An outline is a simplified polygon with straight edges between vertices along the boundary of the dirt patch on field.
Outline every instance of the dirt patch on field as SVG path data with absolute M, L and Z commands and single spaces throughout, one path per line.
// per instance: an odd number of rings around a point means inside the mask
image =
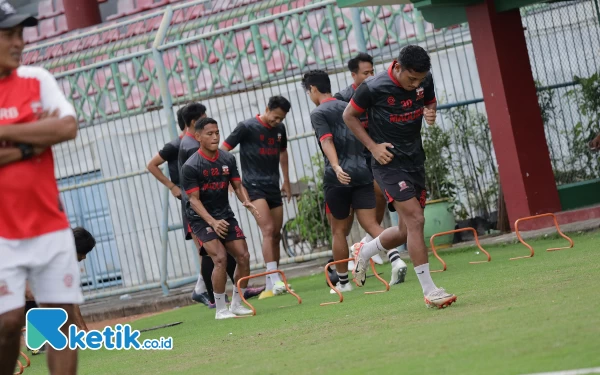
M 113 326 L 117 324 L 122 324 L 129 323 L 135 320 L 155 315 L 160 314 L 160 312 L 151 312 L 153 313 L 148 313 L 128 316 L 96 322 L 92 322 L 88 323 L 86 322 L 88 329 L 93 330 L 101 330 L 107 326 Z

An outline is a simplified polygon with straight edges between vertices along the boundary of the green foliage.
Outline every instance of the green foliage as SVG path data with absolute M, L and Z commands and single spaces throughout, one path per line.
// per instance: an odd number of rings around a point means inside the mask
M 292 222 L 292 226 L 296 228 L 303 240 L 308 241 L 313 248 L 321 247 L 332 243 L 330 226 L 325 215 L 325 204 L 323 184 L 324 161 L 319 152 L 311 157 L 311 165 L 305 167 L 314 171 L 313 177 L 305 177 L 300 180 L 308 184 L 309 188 L 302 193 L 298 201 L 298 211 L 296 216 Z
M 427 159 L 425 163 L 426 183 L 426 187 L 430 200 L 434 200 L 444 198 L 454 198 L 456 194 L 455 187 L 451 180 L 450 148 L 450 134 L 438 126 L 426 127 L 422 137 L 423 145 Z

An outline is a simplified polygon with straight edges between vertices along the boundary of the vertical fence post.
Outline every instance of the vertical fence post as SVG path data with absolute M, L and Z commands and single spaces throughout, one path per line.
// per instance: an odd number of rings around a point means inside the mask
M 416 8 L 414 8 L 413 11 L 413 21 L 415 25 L 416 33 L 416 37 L 418 41 L 422 41 L 425 40 L 425 34 L 424 19 L 421 12 Z
M 168 124 L 169 132 L 172 138 L 177 137 L 178 133 L 173 112 L 171 95 L 168 88 L 168 83 L 166 70 L 162 56 L 158 48 L 163 42 L 172 19 L 173 13 L 171 6 L 167 6 L 165 13 L 163 17 L 152 46 L 152 51 L 156 66 L 158 80 L 163 106 L 163 111 Z M 167 282 L 168 276 L 168 223 L 169 191 L 165 186 L 163 198 L 164 199 L 162 207 L 163 211 L 161 227 L 161 256 L 160 275 L 161 279 L 160 283 L 164 296 L 169 295 L 169 287 Z
M 600 25 L 600 7 L 598 1 L 599 0 L 594 0 L 594 4 L 596 12 L 597 20 Z
M 330 24 L 330 27 L 332 31 L 333 41 L 335 45 L 336 51 L 340 61 L 344 63 L 343 51 L 340 45 L 338 30 L 337 25 L 333 11 L 333 6 L 329 4 L 326 8 L 326 15 Z
M 363 32 L 362 24 L 360 14 L 361 8 L 353 7 L 351 10 L 352 18 L 352 22 L 356 39 L 358 50 L 362 52 L 366 52 L 367 50 L 365 38 Z M 333 24 L 332 27 L 336 27 Z
M 257 60 L 257 64 L 259 68 L 260 76 L 262 81 L 268 80 L 269 76 L 266 65 L 266 61 L 265 59 L 264 52 L 260 38 L 260 31 L 258 25 L 251 25 L 250 28 L 256 56 Z

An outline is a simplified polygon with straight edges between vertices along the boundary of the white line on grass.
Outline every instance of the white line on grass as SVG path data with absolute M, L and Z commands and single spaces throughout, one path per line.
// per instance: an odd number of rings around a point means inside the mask
M 581 369 L 552 372 L 529 374 L 527 375 L 579 375 L 596 374 L 600 374 L 600 366 L 595 368 Z

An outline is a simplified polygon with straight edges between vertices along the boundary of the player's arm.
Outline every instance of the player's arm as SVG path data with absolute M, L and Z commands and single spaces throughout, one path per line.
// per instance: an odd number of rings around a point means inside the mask
M 367 148 L 378 162 L 383 165 L 387 164 L 392 161 L 393 155 L 387 148 L 393 148 L 393 145 L 389 143 L 377 144 L 369 135 L 361 123 L 360 118 L 362 115 L 373 103 L 370 90 L 367 84 L 361 84 L 356 91 L 350 102 L 344 111 L 343 118 L 344 122 L 361 143 Z
M 284 127 L 282 125 L 282 139 L 280 145 L 280 163 L 282 171 L 283 177 L 282 192 L 284 192 L 287 198 L 288 202 L 290 202 L 292 197 L 291 190 L 289 175 L 289 159 L 287 149 L 287 133 Z
M 54 77 L 47 70 L 40 70 L 38 77 L 40 81 L 40 93 L 42 109 L 51 115 L 43 119 L 26 124 L 21 124 L 9 125 L 0 127 L 0 141 L 9 141 L 15 143 L 21 143 L 30 144 L 34 146 L 50 146 L 76 138 L 78 129 L 77 118 L 76 113 L 72 105 L 67 100 Z
M 260 214 L 256 208 L 251 202 L 247 191 L 243 185 L 240 176 L 239 172 L 235 158 L 233 158 L 232 165 L 230 172 L 230 183 L 233 188 L 235 193 L 242 205 L 248 209 L 252 213 L 255 218 L 260 218 Z
M 80 310 L 79 305 L 74 305 L 73 309 L 74 313 L 74 319 L 75 325 L 80 329 L 78 330 L 88 331 L 87 325 L 86 324 L 83 318 Z
M 22 152 L 19 148 L 13 147 L 7 147 L 5 148 L 0 148 L 0 166 L 2 166 L 18 161 L 22 159 Z
M 220 148 L 226 151 L 230 151 L 234 149 L 237 145 L 241 143 L 245 137 L 247 132 L 247 129 L 244 123 L 239 123 L 233 131 L 226 139 L 222 144 Z
M 147 166 L 148 171 L 162 184 L 170 190 L 172 195 L 181 200 L 181 192 L 179 187 L 175 184 L 168 178 L 167 178 L 159 167 L 167 161 L 163 157 L 167 152 L 173 154 L 172 156 L 176 157 L 178 154 L 178 150 L 171 146 L 167 144 L 159 153 L 150 160 Z
M 437 113 L 437 103 L 434 86 L 433 79 L 429 77 L 430 82 L 426 86 L 424 89 L 424 111 L 423 116 L 427 124 L 431 126 L 435 124 Z
M 339 164 L 339 161 L 336 149 L 333 141 L 333 137 L 331 136 L 321 139 L 321 146 L 325 155 L 328 159 L 340 182 L 345 185 L 349 184 L 351 181 L 351 177 L 345 172 L 343 170 Z

